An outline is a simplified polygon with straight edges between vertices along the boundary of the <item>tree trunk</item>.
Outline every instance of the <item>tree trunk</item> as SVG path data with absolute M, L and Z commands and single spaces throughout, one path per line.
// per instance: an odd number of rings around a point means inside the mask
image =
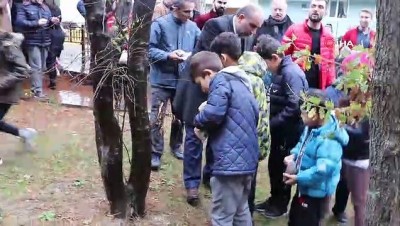
M 118 218 L 125 218 L 126 214 L 126 200 L 125 185 L 123 180 L 122 161 L 122 135 L 120 127 L 117 120 L 114 115 L 113 102 L 113 94 L 112 77 L 108 68 L 113 62 L 112 58 L 115 56 L 116 52 L 110 45 L 110 37 L 106 34 L 104 20 L 104 10 L 105 5 L 103 1 L 93 0 L 84 0 L 87 12 L 87 22 L 90 41 L 91 60 L 90 71 L 93 83 L 93 87 L 95 94 L 93 102 L 93 112 L 94 114 L 96 143 L 101 172 L 107 198 L 110 203 L 110 210 L 113 215 Z
M 151 148 L 150 131 L 148 111 L 147 100 L 147 80 L 149 64 L 147 54 L 150 29 L 152 14 L 156 0 L 135 0 L 134 5 L 134 13 L 131 33 L 129 41 L 128 72 L 128 76 L 134 80 L 134 88 L 133 95 L 126 96 L 125 101 L 128 107 L 132 142 L 132 165 L 128 182 L 128 192 L 130 189 L 133 193 L 129 193 L 134 217 L 138 216 L 143 217 L 145 214 L 145 202 L 149 185 L 151 169 Z
M 371 122 L 371 180 L 366 214 L 368 225 L 377 226 L 395 226 L 400 225 L 400 105 L 399 101 L 400 97 L 400 77 L 398 73 L 400 66 L 400 49 L 397 47 L 400 42 L 400 23 L 398 17 L 400 10 L 400 1 L 394 0 L 377 0 L 377 28 L 376 65 L 374 74 L 373 91 L 373 104 Z

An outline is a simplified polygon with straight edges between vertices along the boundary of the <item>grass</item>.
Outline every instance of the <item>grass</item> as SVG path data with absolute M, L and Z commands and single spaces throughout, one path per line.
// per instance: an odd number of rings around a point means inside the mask
M 28 102 L 14 108 L 7 119 L 21 126 L 31 126 L 38 129 L 40 134 L 37 140 L 36 152 L 26 153 L 20 150 L 17 139 L 1 133 L 0 155 L 5 162 L 0 168 L 0 222 L 5 225 L 120 225 L 118 221 L 114 220 L 108 214 L 108 204 L 106 200 L 101 179 L 94 139 L 93 117 L 91 111 L 74 108 L 70 109 L 52 104 L 41 104 Z M 148 213 L 146 218 L 135 222 L 136 225 L 206 225 L 208 219 L 210 194 L 201 187 L 202 203 L 198 208 L 193 208 L 186 203 L 182 177 L 182 162 L 176 159 L 166 150 L 162 160 L 162 169 L 156 173 L 152 173 L 147 202 Z M 266 160 L 260 166 L 258 179 L 257 200 L 263 200 L 268 196 L 269 188 Z M 274 225 L 279 226 L 287 224 L 287 219 L 268 220 L 256 214 L 255 217 L 256 225 Z M 125 173 L 128 171 L 129 164 L 124 150 Z M 166 139 L 169 134 L 166 130 Z

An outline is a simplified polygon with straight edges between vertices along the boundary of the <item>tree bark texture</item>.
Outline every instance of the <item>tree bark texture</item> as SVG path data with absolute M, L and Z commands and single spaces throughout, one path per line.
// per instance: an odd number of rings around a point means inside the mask
M 400 76 L 399 72 L 400 66 L 400 21 L 399 17 L 400 9 L 400 1 L 396 0 L 377 0 L 377 28 L 376 65 L 374 73 L 373 90 L 373 102 L 371 122 L 371 140 L 370 144 L 371 154 L 371 179 L 369 191 L 366 217 L 368 225 L 375 226 L 396 226 L 400 225 Z
M 125 185 L 123 180 L 122 161 L 123 157 L 122 152 L 122 135 L 120 127 L 117 120 L 114 115 L 113 102 L 113 95 L 112 76 L 109 69 L 113 61 L 113 58 L 116 53 L 110 44 L 110 38 L 105 29 L 104 14 L 106 5 L 105 1 L 91 0 L 84 1 L 87 12 L 86 18 L 87 22 L 90 41 L 91 61 L 90 66 L 90 72 L 93 83 L 93 87 L 95 94 L 93 102 L 93 111 L 95 120 L 95 133 L 98 157 L 101 169 L 101 174 L 107 198 L 110 203 L 110 210 L 113 215 L 118 218 L 125 218 L 126 214 L 126 200 Z
M 152 15 L 156 0 L 135 0 L 134 5 L 134 12 L 133 21 L 129 43 L 128 70 L 128 76 L 134 80 L 134 86 L 133 95 L 126 96 L 125 101 L 128 107 L 131 131 L 132 147 L 132 165 L 128 182 L 128 189 L 133 191 L 130 195 L 133 213 L 133 216 L 139 216 L 141 217 L 145 215 L 145 202 L 149 185 L 151 170 L 151 148 L 150 131 L 147 101 L 147 79 L 149 67 L 149 63 L 147 54 L 148 50 L 148 44 Z

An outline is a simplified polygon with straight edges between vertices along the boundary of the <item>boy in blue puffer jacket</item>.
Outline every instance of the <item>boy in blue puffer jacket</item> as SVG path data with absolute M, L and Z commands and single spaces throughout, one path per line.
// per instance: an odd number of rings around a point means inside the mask
M 259 148 L 257 132 L 257 126 L 259 115 L 259 107 L 255 98 L 252 92 L 252 87 L 248 78 L 237 73 L 233 73 L 225 71 L 220 71 L 223 67 L 219 56 L 215 53 L 203 51 L 198 53 L 192 57 L 190 64 L 191 75 L 194 82 L 201 86 L 203 92 L 208 93 L 207 103 L 204 107 L 202 111 L 197 114 L 194 120 L 196 134 L 200 130 L 205 130 L 208 134 L 208 144 L 212 154 L 213 158 L 211 169 L 212 174 L 210 183 L 212 192 L 212 206 L 211 211 L 212 225 L 252 225 L 252 218 L 249 210 L 248 201 L 248 197 L 250 193 L 252 180 L 258 163 L 259 155 Z
M 339 122 L 332 113 L 327 119 L 320 118 L 319 114 L 309 115 L 309 112 L 302 111 L 302 118 L 306 126 L 298 144 L 291 151 L 291 155 L 286 157 L 284 161 L 288 167 L 284 175 L 285 183 L 291 185 L 297 183 L 297 190 L 291 205 L 289 217 L 289 226 L 318 226 L 323 218 L 328 202 L 329 198 L 335 191 L 340 178 L 341 162 L 343 147 L 347 145 L 349 137 L 345 129 L 340 127 Z M 313 96 L 317 97 L 321 100 L 319 105 L 314 107 L 317 112 L 325 108 L 326 97 L 323 91 L 313 89 L 308 92 L 308 96 Z

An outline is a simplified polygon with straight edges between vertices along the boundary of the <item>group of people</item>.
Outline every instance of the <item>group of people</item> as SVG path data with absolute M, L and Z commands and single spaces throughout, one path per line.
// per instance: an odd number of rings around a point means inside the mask
M 47 101 L 48 97 L 43 91 L 43 77 L 44 73 L 49 74 L 49 82 L 48 87 L 51 89 L 56 89 L 57 68 L 58 60 L 62 52 L 65 38 L 65 34 L 60 23 L 62 18 L 60 9 L 53 0 L 0 0 L 0 93 L 0 131 L 19 137 L 23 142 L 26 150 L 31 150 L 33 139 L 37 136 L 37 131 L 32 128 L 19 128 L 6 122 L 4 118 L 9 111 L 12 105 L 17 104 L 23 95 L 22 88 L 22 83 L 27 79 L 31 81 L 31 89 L 32 95 L 36 100 L 43 101 Z M 85 9 L 80 5 L 79 9 L 83 16 L 86 12 Z
M 358 44 L 366 48 L 373 48 L 375 32 L 368 28 L 373 16 L 370 10 L 361 10 L 360 15 L 360 25 L 348 31 L 342 38 L 342 43 L 352 43 L 340 46 L 329 30 L 321 24 L 328 6 L 326 0 L 311 0 L 308 17 L 303 23 L 293 23 L 287 13 L 287 1 L 271 1 L 271 15 L 265 20 L 263 11 L 258 5 L 248 5 L 239 9 L 235 15 L 223 15 L 229 0 L 215 0 L 211 11 L 192 20 L 195 4 L 194 0 L 177 0 L 169 4 L 167 13 L 153 19 L 149 44 L 151 99 L 150 125 L 153 149 L 151 165 L 153 170 L 159 171 L 164 150 L 163 125 L 167 105 L 170 101 L 173 115 L 169 145 L 172 154 L 178 159 L 183 159 L 183 180 L 187 193 L 186 197 L 189 204 L 196 206 L 199 201 L 199 189 L 201 182 L 212 191 L 211 225 L 252 225 L 252 214 L 256 211 L 269 218 L 276 218 L 287 214 L 290 201 L 289 225 L 319 225 L 326 214 L 330 198 L 336 191 L 336 205 L 332 210 L 337 221 L 346 222 L 345 209 L 348 195 L 352 194 L 355 213 L 355 225 L 364 225 L 367 186 L 369 181 L 368 118 L 363 119 L 359 124 L 342 126 L 332 113 L 328 119 L 320 118 L 318 114 L 310 116 L 302 106 L 301 93 L 320 98 L 320 104 L 313 107 L 316 112 L 324 111 L 327 101 L 334 101 L 338 107 L 349 103 L 345 94 L 337 89 L 338 80 L 347 73 L 345 65 L 362 55 L 359 65 L 372 67 L 368 54 L 353 52 L 345 60 L 337 58 L 337 49 L 350 49 Z M 258 163 L 268 155 L 268 171 L 270 180 L 271 196 L 262 203 L 254 204 Z M 317 54 L 322 59 L 317 61 L 312 57 L 299 56 L 296 52 L 308 48 L 312 56 Z M 203 143 L 206 143 L 205 151 L 206 165 L 202 167 Z M 291 195 L 291 186 L 297 184 L 295 196 Z M 287 44 L 289 48 L 282 50 Z M 186 135 L 183 139 L 183 129 Z
M 271 15 L 265 19 L 263 9 L 256 5 L 248 5 L 241 8 L 233 15 L 224 15 L 228 0 L 214 0 L 212 9 L 205 14 L 195 15 L 195 0 L 164 0 L 156 6 L 150 33 L 149 47 L 151 98 L 150 120 L 152 148 L 151 168 L 155 171 L 160 170 L 164 148 L 164 119 L 169 101 L 173 114 L 169 144 L 171 153 L 178 159 L 183 160 L 183 178 L 188 204 L 195 206 L 199 203 L 199 189 L 202 182 L 212 192 L 211 225 L 252 225 L 252 215 L 256 211 L 268 218 L 276 218 L 287 214 L 290 201 L 289 225 L 319 225 L 326 214 L 329 199 L 336 191 L 336 201 L 332 212 L 339 222 L 346 222 L 345 210 L 348 197 L 351 192 L 355 213 L 355 225 L 360 226 L 364 225 L 366 199 L 369 177 L 369 120 L 365 118 L 355 125 L 340 126 L 333 113 L 327 118 L 320 118 L 319 114 L 311 115 L 303 108 L 301 93 L 320 98 L 320 104 L 313 107 L 316 112 L 324 111 L 327 101 L 333 101 L 337 107 L 349 105 L 348 97 L 336 87 L 341 76 L 346 76 L 346 64 L 358 57 L 360 53 L 353 53 L 345 59 L 337 59 L 337 42 L 329 30 L 321 24 L 328 6 L 326 0 L 311 0 L 307 19 L 300 23 L 294 23 L 286 13 L 288 5 L 286 1 L 272 0 L 271 5 Z M 1 0 L 1 16 L 7 15 L 8 26 L 3 26 L 0 35 L 1 61 L 8 67 L 0 70 L 0 130 L 20 137 L 29 145 L 36 132 L 33 128 L 19 129 L 6 123 L 3 119 L 11 105 L 17 103 L 19 99 L 17 88 L 27 74 L 32 74 L 32 92 L 36 98 L 45 98 L 42 87 L 42 71 L 52 65 L 63 48 L 57 33 L 61 19 L 60 9 L 49 7 L 44 0 L 30 0 L 11 7 L 10 0 Z M 360 25 L 350 30 L 343 36 L 340 48 L 351 48 L 356 45 L 361 45 L 365 48 L 373 48 L 375 32 L 368 28 L 373 16 L 370 10 L 361 10 L 360 15 Z M 267 157 L 271 191 L 270 197 L 263 202 L 256 204 L 255 197 L 258 169 L 258 164 Z M 312 57 L 299 56 L 296 52 L 308 48 L 311 54 L 321 56 L 318 62 Z M 357 63 L 371 67 L 371 61 L 366 54 Z M 23 39 L 12 30 L 21 32 L 25 36 L 23 52 L 18 46 Z M 202 167 L 203 146 L 205 142 L 206 165 Z M 292 196 L 291 190 L 292 185 L 297 185 L 296 193 Z M 79 5 L 80 12 L 85 15 L 85 6 Z M 51 79 L 50 87 L 55 87 Z M 6 20 L 2 19 L 0 24 L 4 24 Z

